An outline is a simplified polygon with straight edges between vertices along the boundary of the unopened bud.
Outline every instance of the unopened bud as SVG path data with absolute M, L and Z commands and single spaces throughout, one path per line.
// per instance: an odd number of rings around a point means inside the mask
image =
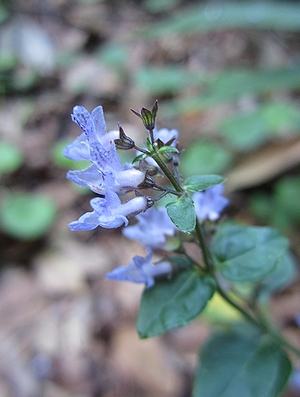
M 155 185 L 155 182 L 147 173 L 144 180 L 140 185 L 139 183 L 138 188 L 146 189 L 151 188 Z
M 115 143 L 117 148 L 119 149 L 126 150 L 132 149 L 135 145 L 135 143 L 131 138 L 126 135 L 123 129 L 119 123 L 119 139 L 114 140 Z
M 139 117 L 142 121 L 144 125 L 147 130 L 153 130 L 155 127 L 155 123 L 156 117 L 158 110 L 158 100 L 156 100 L 153 106 L 151 111 L 147 109 L 144 106 L 141 110 L 140 113 L 135 111 L 136 110 L 131 109 L 131 111 Z
M 153 198 L 149 196 L 146 197 L 147 201 L 147 209 L 152 208 L 150 207 L 154 206 L 155 202 Z

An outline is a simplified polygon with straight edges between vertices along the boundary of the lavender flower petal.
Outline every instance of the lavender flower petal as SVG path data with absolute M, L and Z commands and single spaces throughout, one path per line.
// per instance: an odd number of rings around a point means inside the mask
M 67 178 L 80 185 L 88 188 L 94 192 L 100 194 L 105 194 L 105 186 L 103 176 L 103 174 L 92 164 L 91 166 L 84 170 L 79 170 L 69 171 L 67 174 Z
M 158 208 L 152 207 L 145 212 L 136 216 L 138 223 L 132 226 L 128 226 L 122 229 L 122 232 L 124 236 L 130 239 L 136 240 L 145 246 L 155 249 L 156 248 L 164 248 L 167 241 L 167 236 L 173 236 L 176 232 L 177 229 L 170 219 L 164 206 Z
M 174 140 L 171 145 L 174 146 L 176 146 L 176 142 L 178 137 L 178 132 L 176 129 L 172 129 L 170 130 L 166 128 L 159 129 L 161 130 L 154 129 L 154 138 L 155 140 L 159 139 L 163 142 L 166 143 L 173 139 L 175 139 Z
M 160 263 L 156 265 L 153 265 L 152 260 L 152 251 L 149 249 L 147 249 L 148 254 L 146 258 L 139 256 L 134 256 L 134 257 L 128 266 L 121 266 L 106 274 L 106 278 L 115 280 L 120 281 L 128 281 L 136 283 L 146 283 L 146 290 L 154 286 L 156 277 L 164 276 L 172 273 L 172 267 L 171 263 L 165 261 Z
M 223 190 L 224 188 L 222 184 L 218 184 L 220 185 L 213 186 L 207 189 L 203 192 L 198 192 L 193 195 L 193 199 L 194 201 L 197 218 L 202 221 L 208 219 L 212 221 L 216 221 L 220 216 L 221 213 L 229 203 L 228 199 L 222 196 Z
M 90 153 L 88 141 L 86 136 L 83 132 L 79 137 L 75 139 L 72 143 L 66 146 L 63 152 L 63 155 L 68 158 L 77 161 L 86 160 L 90 161 Z
M 146 210 L 148 205 L 146 197 L 136 197 L 131 199 L 124 203 L 121 202 L 118 196 L 114 191 L 106 190 L 104 198 L 94 198 L 89 202 L 94 210 L 83 215 L 76 221 L 71 222 L 69 226 L 72 231 L 77 230 L 91 230 L 99 226 L 106 228 L 117 228 L 124 224 L 127 225 L 128 221 L 127 217 L 131 217 L 141 212 Z

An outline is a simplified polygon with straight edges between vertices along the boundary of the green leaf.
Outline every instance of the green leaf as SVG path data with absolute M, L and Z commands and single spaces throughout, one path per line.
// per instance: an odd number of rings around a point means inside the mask
M 10 143 L 1 140 L 0 145 L 0 175 L 4 173 L 12 172 L 16 170 L 21 166 L 23 159 L 23 157 L 21 153 L 17 148 L 16 146 Z
M 225 182 L 226 179 L 224 177 L 217 175 L 212 174 L 210 175 L 195 175 L 188 178 L 184 181 L 184 187 L 188 190 L 192 192 L 197 192 L 202 191 L 212 186 L 220 184 Z
M 291 371 L 291 364 L 287 356 L 275 345 L 269 342 L 260 339 L 256 342 L 238 335 L 228 334 L 217 334 L 203 347 L 201 355 L 201 363 L 197 371 L 193 397 L 275 397 L 283 388 L 287 381 Z
M 268 139 L 269 135 L 268 127 L 264 121 L 261 117 L 260 112 L 258 110 L 250 112 L 236 114 L 222 121 L 220 125 L 220 132 L 226 141 L 227 144 L 233 149 L 245 151 L 249 151 L 263 144 Z
M 151 154 L 153 151 L 153 147 L 149 138 L 148 136 L 146 139 L 147 150 L 148 149 Z
M 215 143 L 202 139 L 195 142 L 188 147 L 183 153 L 181 157 L 180 168 L 181 173 L 186 177 L 193 175 L 200 174 L 220 173 L 226 170 L 230 164 L 232 159 L 231 153 L 219 145 Z
M 223 120 L 220 125 L 220 132 L 224 137 L 231 148 L 239 150 L 248 151 L 260 146 L 271 136 L 275 134 L 283 134 L 287 131 L 295 131 L 299 130 L 300 124 L 300 113 L 298 109 L 290 103 L 268 102 L 262 105 L 253 111 L 238 113 Z
M 49 229 L 55 219 L 56 213 L 56 206 L 51 200 L 46 197 L 35 194 L 23 193 L 21 194 L 13 194 L 7 197 L 3 202 L 0 208 L 0 228 L 7 234 L 19 239 L 30 240 L 42 237 Z
M 294 259 L 290 253 L 286 253 L 280 261 L 274 272 L 264 280 L 261 284 L 260 297 L 268 297 L 273 291 L 282 289 L 287 285 L 293 281 L 297 273 L 297 267 Z
M 276 397 L 286 384 L 292 369 L 291 363 L 288 357 L 278 346 L 266 338 L 260 337 L 248 337 L 239 334 L 223 332 L 213 335 L 211 339 L 202 347 L 198 369 L 196 373 L 193 393 L 193 397 Z
M 287 102 L 268 102 L 262 105 L 260 109 L 261 117 L 270 131 L 271 132 L 280 133 L 292 130 L 299 130 L 300 124 L 300 112 L 298 108 L 294 104 Z
M 160 281 L 151 289 L 145 290 L 142 296 L 140 308 L 137 320 L 137 329 L 141 338 L 153 337 L 164 333 L 172 329 L 185 325 L 199 315 L 206 305 L 208 301 L 213 295 L 215 288 L 214 280 L 209 276 L 203 276 L 194 271 L 181 271 L 172 280 Z
M 140 155 L 139 155 L 132 160 L 132 162 L 133 164 L 138 162 L 146 158 L 147 156 L 146 154 L 142 154 Z
M 182 197 L 174 202 L 167 204 L 166 208 L 169 216 L 172 221 L 179 230 L 185 233 L 191 233 L 195 229 L 196 223 L 196 214 L 194 204 L 192 199 L 188 197 Z
M 267 227 L 254 227 L 225 223 L 220 226 L 212 241 L 212 251 L 216 265 L 224 277 L 230 280 L 240 282 L 258 281 L 265 277 L 273 271 L 280 262 L 288 247 L 288 240 L 280 234 L 277 230 Z
M 176 147 L 172 146 L 165 146 L 161 147 L 158 151 L 158 153 L 169 153 L 167 152 L 179 153 L 178 149 Z

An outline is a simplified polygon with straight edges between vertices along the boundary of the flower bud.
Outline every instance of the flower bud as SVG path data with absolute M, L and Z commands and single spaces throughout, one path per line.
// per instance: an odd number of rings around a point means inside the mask
M 119 139 L 115 139 L 114 141 L 118 149 L 127 150 L 131 149 L 135 146 L 135 142 L 129 137 L 126 135 L 123 129 L 119 123 Z
M 132 108 L 131 111 L 139 117 L 142 121 L 144 125 L 147 130 L 154 130 L 156 117 L 158 110 L 158 100 L 156 100 L 153 106 L 151 111 L 147 109 L 144 106 L 139 113 L 134 110 Z
M 155 181 L 147 174 L 146 175 L 144 181 L 138 185 L 138 188 L 146 189 L 151 188 L 155 185 Z

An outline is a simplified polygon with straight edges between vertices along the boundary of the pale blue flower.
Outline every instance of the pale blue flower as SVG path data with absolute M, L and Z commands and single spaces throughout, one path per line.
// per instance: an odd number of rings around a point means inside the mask
M 106 190 L 105 198 L 93 198 L 90 203 L 94 211 L 85 213 L 76 221 L 71 222 L 69 226 L 72 231 L 79 230 L 92 230 L 99 226 L 106 228 L 118 228 L 124 224 L 128 224 L 128 218 L 148 209 L 148 203 L 147 198 L 143 196 L 135 197 L 123 203 L 122 204 L 118 196 L 114 191 Z
M 93 164 L 85 170 L 79 171 L 70 171 L 66 174 L 68 178 L 78 184 L 89 188 L 93 191 L 100 194 L 104 194 L 106 189 L 110 189 L 118 193 L 122 194 L 129 190 L 137 188 L 144 180 L 145 176 L 144 172 L 138 170 L 132 167 L 123 166 L 116 149 L 115 141 L 119 136 L 119 131 L 106 132 L 106 125 L 104 117 L 103 110 L 101 106 L 96 107 L 91 114 L 82 106 L 75 106 L 73 110 L 72 120 L 79 125 L 83 132 L 76 140 L 65 148 L 64 153 L 65 156 L 74 160 L 89 160 Z
M 116 268 L 110 272 L 106 274 L 106 278 L 115 280 L 120 281 L 128 281 L 136 283 L 142 283 L 146 284 L 146 289 L 151 288 L 155 283 L 155 278 L 157 277 L 166 276 L 171 274 L 173 269 L 171 262 L 164 261 L 154 265 L 152 262 L 152 252 L 149 248 L 147 251 L 148 254 L 145 258 L 140 256 L 134 256 L 132 260 L 128 266 L 121 266 Z
M 90 154 L 90 143 L 94 141 L 99 142 L 108 152 L 111 142 L 119 137 L 119 132 L 115 130 L 106 133 L 106 125 L 104 117 L 103 110 L 101 106 L 96 107 L 91 114 L 82 106 L 75 106 L 73 109 L 73 113 L 71 116 L 72 119 L 84 132 L 72 143 L 66 146 L 63 155 L 73 160 L 87 160 L 92 161 Z
M 153 134 L 154 134 L 154 138 L 155 140 L 159 139 L 164 143 L 166 144 L 167 143 L 173 139 L 173 140 L 171 144 L 172 146 L 176 146 L 178 135 L 178 131 L 175 129 L 171 129 L 164 128 L 157 130 L 158 129 L 154 129 Z
M 166 244 L 167 240 L 167 236 L 173 236 L 176 232 L 176 227 L 170 219 L 168 215 L 165 207 L 160 207 L 158 208 L 152 207 L 145 212 L 136 216 L 138 223 L 134 225 L 123 228 L 122 231 L 123 235 L 128 238 L 139 241 L 142 244 L 147 247 L 154 248 L 164 248 Z
M 91 166 L 84 170 L 76 170 L 68 171 L 67 178 L 75 183 L 88 188 L 94 192 L 100 194 L 105 194 L 105 186 L 103 178 L 103 175 L 93 163 Z
M 220 216 L 221 213 L 229 203 L 228 199 L 222 196 L 223 190 L 224 188 L 222 184 L 220 184 L 211 187 L 202 192 L 198 192 L 193 195 L 193 199 L 194 201 L 197 218 L 202 221 L 208 219 L 212 221 L 216 221 Z

